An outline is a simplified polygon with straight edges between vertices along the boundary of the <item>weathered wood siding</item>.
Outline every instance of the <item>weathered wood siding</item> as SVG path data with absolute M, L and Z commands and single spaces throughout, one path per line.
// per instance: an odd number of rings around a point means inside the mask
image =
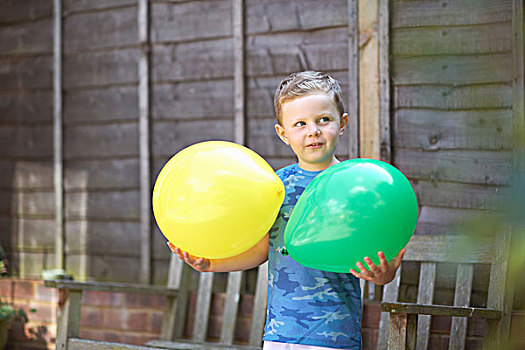
M 457 234 L 461 223 L 471 227 L 477 215 L 490 216 L 503 208 L 512 171 L 512 79 L 513 75 L 512 56 L 512 0 L 465 0 L 449 2 L 424 0 L 410 1 L 393 0 L 391 4 L 391 61 L 393 145 L 393 162 L 413 180 L 419 197 L 421 212 L 417 232 L 423 234 Z
M 63 0 L 63 139 L 66 252 L 66 269 L 78 279 L 94 278 L 98 280 L 135 281 L 139 279 L 140 243 L 140 204 L 138 114 L 138 64 L 140 53 L 137 18 L 137 2 L 133 0 L 105 1 L 83 1 Z M 54 234 L 52 76 L 52 3 L 37 1 L 29 3 L 3 2 L 0 21 L 2 82 L 0 97 L 2 110 L 1 133 L 2 190 L 1 223 L 8 235 L 2 235 L 2 243 L 13 252 L 13 262 L 19 262 L 21 276 L 38 277 L 41 269 L 54 267 Z M 151 145 L 153 182 L 163 165 L 171 156 L 190 144 L 211 139 L 234 140 L 234 39 L 231 0 L 150 1 Z M 246 0 L 244 11 L 247 145 L 262 155 L 276 168 L 294 162 L 294 156 L 278 139 L 274 132 L 273 93 L 279 81 L 294 70 L 314 69 L 328 71 L 341 81 L 346 93 L 348 77 L 348 21 L 347 0 L 307 1 L 264 1 Z M 157 284 L 165 281 L 169 254 L 160 233 L 157 229 L 153 235 L 153 279 Z M 349 140 L 345 139 L 338 150 L 339 156 L 348 157 Z
M 54 264 L 54 228 L 53 159 L 53 128 L 52 57 L 53 46 L 52 31 L 52 1 L 35 1 L 23 3 L 16 1 L 2 2 L 0 13 L 0 243 L 9 254 L 12 270 L 28 274 L 39 275 L 42 268 Z
M 140 269 L 137 265 L 140 251 L 138 129 L 138 100 L 137 95 L 138 73 L 137 67 L 140 54 L 137 26 L 137 5 L 135 0 L 113 2 L 63 1 L 63 100 L 65 197 L 66 269 L 78 279 L 93 278 L 103 280 L 126 281 L 138 281 Z
M 390 1 L 390 45 L 392 162 L 413 179 L 422 205 L 418 233 L 429 234 L 457 233 L 457 225 L 469 221 L 473 214 L 497 215 L 507 195 L 512 163 L 512 0 L 408 1 Z M 137 0 L 87 1 L 63 0 L 63 96 L 66 244 L 67 268 L 77 278 L 119 281 L 138 281 L 140 250 L 138 66 L 140 51 Z M 12 254 L 12 259 L 22 276 L 38 276 L 42 268 L 52 267 L 54 260 L 54 234 L 52 76 L 52 3 L 45 1 L 5 1 L 0 4 L 0 220 L 1 242 Z M 231 0 L 157 1 L 150 1 L 150 74 L 152 182 L 168 158 L 192 143 L 211 139 L 234 140 L 234 48 L 233 9 Z M 244 16 L 246 95 L 246 144 L 266 158 L 276 169 L 295 161 L 292 152 L 280 142 L 274 132 L 273 95 L 278 82 L 291 72 L 307 69 L 324 70 L 341 81 L 347 102 L 349 94 L 348 0 L 245 0 Z M 153 282 L 165 283 L 169 254 L 159 230 L 153 232 Z M 349 138 L 342 138 L 337 153 L 343 160 L 349 156 Z

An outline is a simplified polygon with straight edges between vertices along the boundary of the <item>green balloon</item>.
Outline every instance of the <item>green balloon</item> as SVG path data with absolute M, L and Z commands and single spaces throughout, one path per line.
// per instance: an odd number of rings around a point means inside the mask
M 363 258 L 369 256 L 375 264 L 379 264 L 378 252 L 383 251 L 387 260 L 391 260 L 408 242 L 414 231 L 418 216 L 418 205 L 415 193 L 409 181 L 398 169 L 387 163 L 378 160 L 358 158 L 345 161 L 337 164 L 320 173 L 307 187 L 299 199 L 288 221 L 284 235 L 284 241 L 287 251 L 294 260 L 307 267 L 327 271 L 348 273 L 351 268 L 356 269 L 356 263 L 360 260 L 366 268 Z

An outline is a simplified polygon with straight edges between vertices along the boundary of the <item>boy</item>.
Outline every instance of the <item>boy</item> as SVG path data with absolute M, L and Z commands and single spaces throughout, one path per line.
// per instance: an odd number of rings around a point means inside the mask
M 262 240 L 246 252 L 231 258 L 211 260 L 193 257 L 168 243 L 172 251 L 181 259 L 198 271 L 234 271 L 252 268 L 268 260 L 269 276 L 267 315 L 264 336 L 264 349 L 361 349 L 361 307 L 359 277 L 381 285 L 386 284 L 392 280 L 404 254 L 404 248 L 391 263 L 387 262 L 382 252 L 378 253 L 381 263 L 378 267 L 367 257 L 363 258 L 370 270 L 365 269 L 362 263 L 357 264 L 359 271 L 351 270 L 351 274 L 328 272 L 303 267 L 285 254 L 283 239 L 284 229 L 294 206 L 309 182 L 323 170 L 339 162 L 334 155 L 338 139 L 343 133 L 348 123 L 348 116 L 344 109 L 340 86 L 332 77 L 319 72 L 308 71 L 293 74 L 282 81 L 275 94 L 274 105 L 277 121 L 275 129 L 280 139 L 292 148 L 299 161 L 276 172 L 285 185 L 286 192 L 285 199 L 274 225 Z

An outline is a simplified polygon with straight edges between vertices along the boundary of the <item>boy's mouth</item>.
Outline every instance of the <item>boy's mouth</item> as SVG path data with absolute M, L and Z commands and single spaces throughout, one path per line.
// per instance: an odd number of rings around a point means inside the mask
M 319 148 L 323 146 L 323 143 L 317 142 L 316 143 L 312 143 L 307 145 L 306 147 L 309 148 Z

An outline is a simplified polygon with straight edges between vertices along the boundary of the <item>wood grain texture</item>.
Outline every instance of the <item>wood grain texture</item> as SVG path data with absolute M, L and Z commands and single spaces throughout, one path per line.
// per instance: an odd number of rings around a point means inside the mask
M 434 291 L 436 271 L 436 262 L 421 262 L 420 275 L 418 289 L 417 304 L 433 304 Z M 430 330 L 431 316 L 427 315 L 418 315 L 417 330 L 417 336 L 416 349 L 427 350 L 430 336 Z
M 462 55 L 496 53 L 512 52 L 512 45 L 511 26 L 510 22 L 505 22 L 474 26 L 469 26 L 453 27 L 449 26 L 433 27 L 423 27 L 405 28 L 392 31 L 392 55 L 397 56 L 422 56 L 441 55 L 445 54 L 452 55 Z
M 392 61 L 392 78 L 396 85 L 431 84 L 445 84 L 458 85 L 477 84 L 500 83 L 508 82 L 512 80 L 512 59 L 511 54 L 502 54 L 451 56 L 443 55 L 435 56 L 398 57 Z
M 0 48 L 1 56 L 15 56 L 31 54 L 50 54 L 53 49 L 53 31 L 49 29 L 53 27 L 52 18 L 46 17 L 37 21 L 27 22 L 0 27 Z M 3 5 L 2 12 L 5 10 L 5 5 Z M 12 40 L 12 38 L 16 38 L 16 40 Z
M 414 85 L 396 86 L 394 90 L 393 103 L 397 109 L 407 108 L 422 109 L 430 109 L 439 111 L 466 110 L 478 110 L 509 109 L 513 107 L 512 92 L 513 89 L 511 83 L 501 83 L 501 84 L 457 86 L 452 84 L 448 85 Z
M 406 27 L 433 26 L 444 25 L 475 25 L 489 23 L 505 22 L 510 21 L 512 4 L 510 0 L 469 0 L 449 2 L 442 3 L 430 0 L 418 0 L 414 1 L 394 1 L 392 11 L 392 24 L 393 28 Z
M 206 1 L 194 1 L 184 2 L 179 4 L 154 2 L 151 5 L 151 38 L 153 43 L 168 42 L 197 41 L 213 38 L 232 36 L 232 25 L 230 20 L 232 13 L 232 0 L 208 0 Z
M 460 149 L 507 151 L 512 149 L 512 110 L 508 109 L 482 111 L 484 110 L 451 111 L 412 109 L 402 109 L 395 112 L 395 124 L 396 136 L 394 145 L 399 148 L 416 148 L 426 151 L 434 151 Z
M 221 39 L 198 42 L 190 42 L 177 44 L 155 45 L 152 48 L 152 82 L 167 81 L 173 82 L 222 79 L 233 77 L 233 42 L 232 38 Z
M 458 267 L 455 293 L 454 300 L 454 306 L 469 306 L 472 289 L 473 272 L 474 270 L 472 265 L 460 264 Z M 449 350 L 465 348 L 467 331 L 467 319 L 455 317 L 452 320 L 449 345 Z
M 113 51 L 89 51 L 72 55 L 65 55 L 63 64 L 64 74 L 64 88 L 67 89 L 98 86 L 108 86 L 118 84 L 136 84 L 138 81 L 138 76 L 137 67 L 141 51 L 137 48 L 127 48 Z
M 437 152 L 424 152 L 414 149 L 404 149 L 396 148 L 394 154 L 396 165 L 410 178 L 448 181 L 494 185 L 509 185 L 512 166 L 512 152 L 481 151 L 461 150 L 453 150 Z
M 118 283 L 111 283 L 68 281 L 63 280 L 48 280 L 44 282 L 46 287 L 61 289 L 68 289 L 72 292 L 89 291 L 109 292 L 133 294 L 165 295 L 176 296 L 179 292 L 175 289 L 169 289 L 163 286 L 157 286 L 140 284 Z M 69 336 L 75 336 L 70 334 Z
M 52 70 L 53 65 L 51 55 L 44 55 L 46 56 L 22 57 L 15 59 L 6 59 L 0 61 L 0 79 L 2 83 L 0 86 L 0 91 L 27 90 L 37 89 L 52 90 Z
M 85 50 L 105 48 L 112 48 L 116 46 L 139 45 L 137 7 L 122 7 L 124 8 L 108 9 L 105 11 L 71 14 L 64 19 L 64 50 L 67 53 L 79 50 Z
M 348 20 L 346 8 L 347 4 L 347 0 L 324 0 L 321 2 L 314 0 L 288 1 L 286 0 L 272 0 L 263 2 L 256 0 L 246 0 L 247 15 L 247 35 L 264 33 L 297 30 L 312 31 L 323 27 L 346 26 Z
M 152 115 L 154 120 L 180 120 L 194 118 L 212 118 L 221 117 L 223 118 L 233 116 L 234 112 L 234 88 L 233 79 L 222 80 L 186 82 L 159 84 L 152 86 Z
M 501 311 L 495 309 L 491 309 L 468 307 L 459 307 L 443 305 L 428 305 L 404 303 L 392 303 L 384 302 L 381 306 L 381 310 L 395 314 L 406 314 L 408 313 L 430 315 L 440 315 L 464 317 L 478 317 L 494 319 L 499 319 L 502 315 Z
M 135 121 L 130 123 L 99 125 L 84 125 L 66 126 L 64 134 L 64 157 L 66 161 L 78 159 L 100 159 L 114 157 L 138 157 L 139 151 L 139 130 Z

